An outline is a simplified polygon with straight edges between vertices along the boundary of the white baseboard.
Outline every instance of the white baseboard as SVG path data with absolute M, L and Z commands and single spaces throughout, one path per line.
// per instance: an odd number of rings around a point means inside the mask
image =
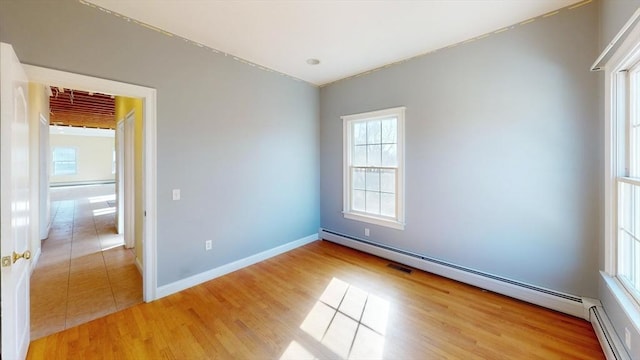
M 318 240 L 318 235 L 317 233 L 288 243 L 233 262 L 207 271 L 157 288 L 156 299 L 158 299 L 186 289 L 227 274 L 273 257 Z
M 402 250 L 341 234 L 325 229 L 319 229 L 320 238 L 384 258 L 425 271 L 468 284 L 517 299 L 558 311 L 574 316 L 589 320 L 589 308 L 584 306 L 592 306 L 589 301 L 582 302 L 584 298 L 497 276 L 461 266 Z

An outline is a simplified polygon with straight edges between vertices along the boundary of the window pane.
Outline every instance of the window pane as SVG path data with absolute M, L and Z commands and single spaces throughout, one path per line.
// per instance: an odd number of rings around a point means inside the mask
M 382 121 L 378 120 L 367 121 L 367 143 L 370 144 L 380 144 L 381 142 L 381 122 Z
M 76 157 L 76 153 L 75 148 L 74 148 L 55 147 L 53 151 L 53 161 L 75 161 Z
M 389 167 L 397 166 L 397 145 L 393 144 L 385 144 L 387 145 L 382 145 L 382 158 L 381 165 L 384 166 L 391 166 Z
M 64 175 L 75 174 L 76 172 L 76 163 L 74 162 L 57 162 L 55 163 L 54 164 L 54 174 L 57 175 Z
M 380 191 L 380 173 L 378 169 L 369 169 L 366 173 L 366 190 L 371 191 L 376 191 L 376 192 Z
M 380 193 L 367 191 L 366 194 L 366 207 L 365 211 L 368 213 L 376 214 L 380 214 Z
M 364 212 L 366 210 L 365 207 L 365 191 L 359 190 L 353 190 L 352 208 L 356 211 L 360 211 Z
M 353 156 L 353 160 L 352 158 L 353 164 L 351 165 L 356 166 L 366 166 L 367 164 L 367 146 L 365 145 L 354 146 Z
M 626 230 L 631 233 L 633 232 L 632 223 L 633 212 L 632 211 L 632 196 L 633 190 L 630 184 L 621 182 L 619 185 L 619 215 L 618 219 L 619 225 L 622 229 Z
M 640 187 L 627 183 L 620 182 L 618 194 L 619 197 L 618 202 L 619 206 L 618 211 L 618 240 L 619 262 L 618 267 L 619 275 L 625 279 L 625 283 L 636 291 L 640 290 L 640 222 Z
M 397 143 L 397 131 L 396 118 L 386 119 L 381 121 L 382 143 Z
M 631 127 L 631 142 L 629 151 L 630 151 L 630 160 L 629 177 L 640 177 L 640 126 L 636 125 Z
M 76 152 L 76 148 L 70 147 L 54 147 L 52 151 L 53 167 L 53 175 L 72 175 L 77 173 Z
M 367 145 L 367 165 L 372 166 L 380 166 L 381 164 L 381 145 Z
M 393 194 L 382 193 L 381 196 L 381 215 L 392 217 L 396 217 L 395 202 L 395 195 Z
M 624 255 L 620 257 L 619 270 L 619 274 L 625 277 L 628 281 L 633 282 L 632 276 L 633 272 L 632 263 L 634 248 L 634 242 L 631 236 L 627 233 L 623 231 L 620 231 L 619 236 L 619 251 Z
M 364 190 L 365 190 L 365 169 L 359 168 L 354 168 L 352 172 L 353 189 Z
M 366 144 L 366 139 L 367 123 L 365 122 L 355 122 L 353 125 L 353 140 L 355 145 L 362 145 Z
M 631 217 L 630 221 L 631 221 L 630 229 L 631 234 L 637 238 L 640 238 L 640 227 L 638 223 L 640 220 L 640 188 L 634 185 L 630 185 L 632 189 L 631 206 L 630 204 L 631 210 Z
M 380 191 L 388 193 L 395 193 L 396 189 L 395 179 L 396 177 L 396 170 L 386 169 L 381 171 L 380 176 Z

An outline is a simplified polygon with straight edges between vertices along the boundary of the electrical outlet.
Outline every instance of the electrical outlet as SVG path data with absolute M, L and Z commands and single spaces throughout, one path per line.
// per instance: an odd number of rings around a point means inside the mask
M 365 228 L 364 231 L 364 235 L 368 237 L 369 235 L 370 237 L 370 230 L 369 228 Z
M 174 200 L 180 200 L 181 195 L 180 194 L 180 189 L 173 189 L 172 194 L 173 201 Z
M 212 240 L 206 240 L 205 243 L 205 250 L 208 251 L 212 249 Z
M 631 335 L 629 329 L 625 327 L 625 344 L 628 350 L 629 349 L 631 348 Z

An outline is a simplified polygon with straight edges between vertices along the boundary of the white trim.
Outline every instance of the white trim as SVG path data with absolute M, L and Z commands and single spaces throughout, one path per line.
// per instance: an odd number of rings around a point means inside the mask
M 629 30 L 640 18 L 640 8 L 638 8 L 625 24 L 622 28 L 616 35 L 613 39 L 606 47 L 593 64 L 590 71 L 597 71 L 602 70 L 604 62 L 605 63 L 611 60 L 607 59 L 614 53 L 611 52 L 615 46 L 619 45 L 621 40 Z
M 638 186 L 640 186 L 640 179 L 636 178 L 621 177 L 617 179 L 620 184 L 620 182 Z
M 634 327 L 636 332 L 640 333 L 640 305 L 634 301 L 631 295 L 617 278 L 609 275 L 604 272 L 600 272 L 600 275 L 613 297 L 624 312 L 626 316 Z
M 144 219 L 136 219 L 135 194 L 136 193 L 135 178 L 135 111 L 131 110 L 123 120 L 123 139 L 122 150 L 123 162 L 121 170 L 123 183 L 120 184 L 118 189 L 123 191 L 118 193 L 119 200 L 122 198 L 124 206 L 117 211 L 123 211 L 123 218 L 124 238 L 125 248 L 133 248 L 136 244 L 136 238 L 135 227 L 136 221 L 144 221 Z M 120 180 L 120 175 L 117 179 Z
M 145 215 L 143 234 L 143 300 L 149 302 L 156 299 L 157 293 L 157 240 L 156 236 L 157 226 L 157 182 L 156 163 L 157 159 L 156 136 L 157 130 L 156 107 L 156 90 L 152 88 L 67 72 L 29 65 L 23 65 L 30 81 L 47 85 L 117 95 L 139 98 L 143 99 L 144 157 L 144 189 L 143 199 Z
M 160 286 L 157 292 L 158 298 L 164 297 L 203 283 L 227 274 L 276 256 L 318 240 L 318 234 L 316 233 L 305 237 L 285 244 L 247 257 L 218 267 L 189 277 L 166 285 Z
M 557 291 L 523 283 L 521 284 L 578 299 L 581 301 L 575 301 L 510 283 L 494 279 L 495 276 L 472 269 L 465 271 L 458 265 L 457 268 L 429 261 L 369 244 L 363 241 L 358 241 L 319 229 L 319 234 L 321 239 L 329 241 L 371 254 L 438 275 L 511 297 L 534 304 L 588 320 L 589 318 L 588 306 L 591 306 L 598 301 L 568 294 L 564 294 Z
M 393 229 L 404 230 L 405 224 L 391 219 L 387 220 L 381 217 L 367 216 L 367 215 L 351 212 L 343 212 L 344 218 L 377 225 L 393 228 Z

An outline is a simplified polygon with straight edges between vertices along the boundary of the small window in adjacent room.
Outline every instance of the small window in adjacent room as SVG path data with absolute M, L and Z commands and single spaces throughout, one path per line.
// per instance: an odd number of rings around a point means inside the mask
M 53 176 L 64 175 L 73 175 L 77 174 L 76 148 L 72 147 L 54 147 L 52 152 L 53 166 Z
M 342 117 L 344 129 L 344 203 L 343 213 L 345 218 L 386 226 L 398 229 L 404 229 L 404 127 L 405 107 L 400 107 L 384 110 L 345 116 Z

